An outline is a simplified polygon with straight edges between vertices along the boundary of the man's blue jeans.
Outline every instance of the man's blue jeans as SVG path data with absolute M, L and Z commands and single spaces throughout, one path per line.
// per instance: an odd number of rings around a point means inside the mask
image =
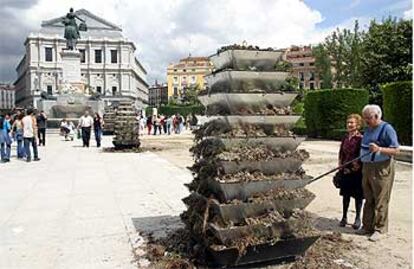
M 0 154 L 1 160 L 10 160 L 11 152 L 11 144 L 12 142 L 10 137 L 9 134 L 1 130 L 0 137 L 1 135 L 0 142 Z
M 102 133 L 102 129 L 96 129 L 94 130 L 95 134 L 95 138 L 97 145 L 97 147 L 100 147 L 101 145 Z
M 34 159 L 37 159 L 38 157 L 37 145 L 36 141 L 34 137 L 30 138 L 26 138 L 25 136 L 24 141 L 24 147 L 26 154 L 27 160 L 31 160 L 31 156 L 30 145 L 31 144 L 33 148 L 33 151 Z
M 26 154 L 25 153 L 24 145 L 23 140 L 23 136 L 22 131 L 19 130 L 16 132 L 15 139 L 17 142 L 17 157 L 20 158 L 24 158 Z

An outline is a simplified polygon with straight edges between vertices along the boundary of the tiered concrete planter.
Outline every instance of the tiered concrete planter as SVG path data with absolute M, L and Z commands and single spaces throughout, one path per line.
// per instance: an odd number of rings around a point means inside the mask
M 114 130 L 115 116 L 116 110 L 112 107 L 106 107 L 105 110 L 103 117 L 104 123 L 103 134 L 106 135 L 112 135 L 114 134 Z
M 210 57 L 218 72 L 207 76 L 209 92 L 199 98 L 207 109 L 207 113 L 214 118 L 195 131 L 196 145 L 191 149 L 195 158 L 195 163 L 191 169 L 195 179 L 188 185 L 191 195 L 183 200 L 188 208 L 181 216 L 183 221 L 191 232 L 196 243 L 195 252 L 211 265 L 222 266 L 242 265 L 295 257 L 302 254 L 319 238 L 310 225 L 309 217 L 303 210 L 314 199 L 314 195 L 303 188 L 312 178 L 306 175 L 301 167 L 303 161 L 309 157 L 306 151 L 296 149 L 304 138 L 294 136 L 291 130 L 299 117 L 292 114 L 289 106 L 296 96 L 296 92 L 288 91 L 285 80 L 289 74 L 282 72 L 274 72 L 273 68 L 280 57 L 280 52 L 255 50 L 243 51 L 230 49 Z
M 139 124 L 136 118 L 135 112 L 133 108 L 133 103 L 128 101 L 121 101 L 117 109 L 115 114 L 114 133 L 113 143 L 115 148 L 120 149 L 135 148 L 140 146 L 139 133 Z

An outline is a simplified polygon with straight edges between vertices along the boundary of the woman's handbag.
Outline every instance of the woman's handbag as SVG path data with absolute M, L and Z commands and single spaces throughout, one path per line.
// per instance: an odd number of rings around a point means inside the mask
M 333 183 L 335 187 L 339 189 L 343 185 L 344 177 L 343 171 L 339 170 L 338 173 L 337 171 L 333 178 Z

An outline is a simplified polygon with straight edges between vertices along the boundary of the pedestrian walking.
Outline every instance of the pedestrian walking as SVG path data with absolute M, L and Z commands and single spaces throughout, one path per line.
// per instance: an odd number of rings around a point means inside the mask
M 395 129 L 388 123 L 381 120 L 382 116 L 381 108 L 377 105 L 366 105 L 362 112 L 363 118 L 367 125 L 361 144 L 361 155 L 371 152 L 367 156 L 360 158 L 363 164 L 362 173 L 363 177 L 362 182 L 365 203 L 363 211 L 363 229 L 360 233 L 370 235 L 369 240 L 374 242 L 380 240 L 383 234 L 388 231 L 388 220 L 389 214 L 388 210 L 395 173 L 393 156 L 397 154 L 399 150 L 398 138 Z
M 98 149 L 101 145 L 102 133 L 104 123 L 102 118 L 100 117 L 99 113 L 95 113 L 95 115 L 93 123 L 94 128 L 95 138 L 97 145 Z
M 38 133 L 39 146 L 41 146 L 41 145 L 45 146 L 46 138 L 47 119 L 47 117 L 43 110 L 42 110 L 36 118 L 37 121 Z
M 151 134 L 152 124 L 152 116 L 149 116 L 147 119 L 146 126 L 147 124 L 148 134 L 149 135 Z
M 355 199 L 355 204 L 356 216 L 352 227 L 357 230 L 361 228 L 361 213 L 363 201 L 362 176 L 362 164 L 359 160 L 353 162 L 339 171 L 341 176 L 340 189 L 340 194 L 342 197 L 343 211 L 343 215 L 339 225 L 344 228 L 347 224 L 347 214 L 351 198 L 351 197 Z M 360 151 L 362 136 L 359 130 L 362 125 L 362 117 L 357 114 L 350 114 L 347 119 L 347 133 L 342 140 L 340 145 L 338 166 L 340 166 L 358 157 L 360 153 Z
M 0 150 L 1 162 L 10 162 L 11 150 L 11 146 L 12 142 L 10 134 L 11 130 L 11 125 L 10 123 L 11 117 L 10 113 L 8 113 L 4 116 L 0 117 Z
M 172 124 L 173 132 L 176 133 L 177 133 L 177 129 L 178 121 L 177 114 L 176 114 L 172 116 Z
M 16 149 L 17 153 L 17 157 L 18 159 L 22 159 L 26 156 L 24 148 L 23 129 L 23 125 L 22 120 L 24 116 L 22 113 L 18 113 L 15 117 L 15 119 L 12 125 L 12 131 L 13 135 L 12 135 L 17 143 L 17 147 Z
M 184 130 L 185 120 L 183 116 L 179 115 L 179 133 L 180 133 Z
M 144 134 L 144 130 L 146 123 L 146 118 L 144 116 L 140 116 L 139 120 L 140 128 L 140 135 L 142 136 Z
M 153 135 L 156 135 L 158 129 L 160 135 L 161 133 L 161 126 L 160 117 L 159 115 L 155 116 L 154 114 L 154 118 L 153 125 L 154 131 Z
M 90 143 L 91 129 L 94 121 L 92 117 L 89 115 L 89 111 L 85 111 L 84 115 L 79 119 L 79 122 L 77 127 L 78 129 L 81 128 L 82 134 L 83 147 L 89 147 Z
M 167 134 L 170 135 L 171 133 L 172 121 L 172 117 L 170 116 L 168 116 L 166 120 L 166 124 Z
M 162 129 L 164 134 L 167 134 L 167 129 L 166 118 L 168 118 L 164 115 L 161 115 L 161 119 L 160 121 Z
M 29 109 L 26 116 L 22 118 L 24 146 L 26 157 L 26 161 L 29 162 L 31 161 L 31 154 L 30 145 L 32 145 L 34 161 L 39 161 L 37 145 L 36 136 L 36 118 L 32 115 L 34 115 L 34 111 L 31 109 Z

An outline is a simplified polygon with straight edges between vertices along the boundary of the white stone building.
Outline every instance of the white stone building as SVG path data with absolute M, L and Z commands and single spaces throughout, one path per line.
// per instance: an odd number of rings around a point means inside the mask
M 0 84 L 0 109 L 7 110 L 7 109 L 11 109 L 15 107 L 15 92 L 13 86 L 6 84 Z
M 101 93 L 103 100 L 108 103 L 125 98 L 136 100 L 137 108 L 144 108 L 148 102 L 148 85 L 146 81 L 146 71 L 135 56 L 136 45 L 123 36 L 121 28 L 91 13 L 84 8 L 75 12 L 76 15 L 85 21 L 88 27 L 88 31 L 80 33 L 81 37 L 78 41 L 77 48 L 81 53 L 81 79 L 90 90 Z M 18 77 L 14 84 L 16 89 L 16 102 L 18 106 L 31 106 L 36 107 L 42 91 L 52 95 L 57 95 L 60 83 L 62 83 L 62 61 L 60 53 L 66 46 L 66 41 L 64 37 L 64 26 L 61 22 L 65 16 L 42 22 L 40 31 L 29 35 L 24 43 L 26 52 L 16 69 Z

